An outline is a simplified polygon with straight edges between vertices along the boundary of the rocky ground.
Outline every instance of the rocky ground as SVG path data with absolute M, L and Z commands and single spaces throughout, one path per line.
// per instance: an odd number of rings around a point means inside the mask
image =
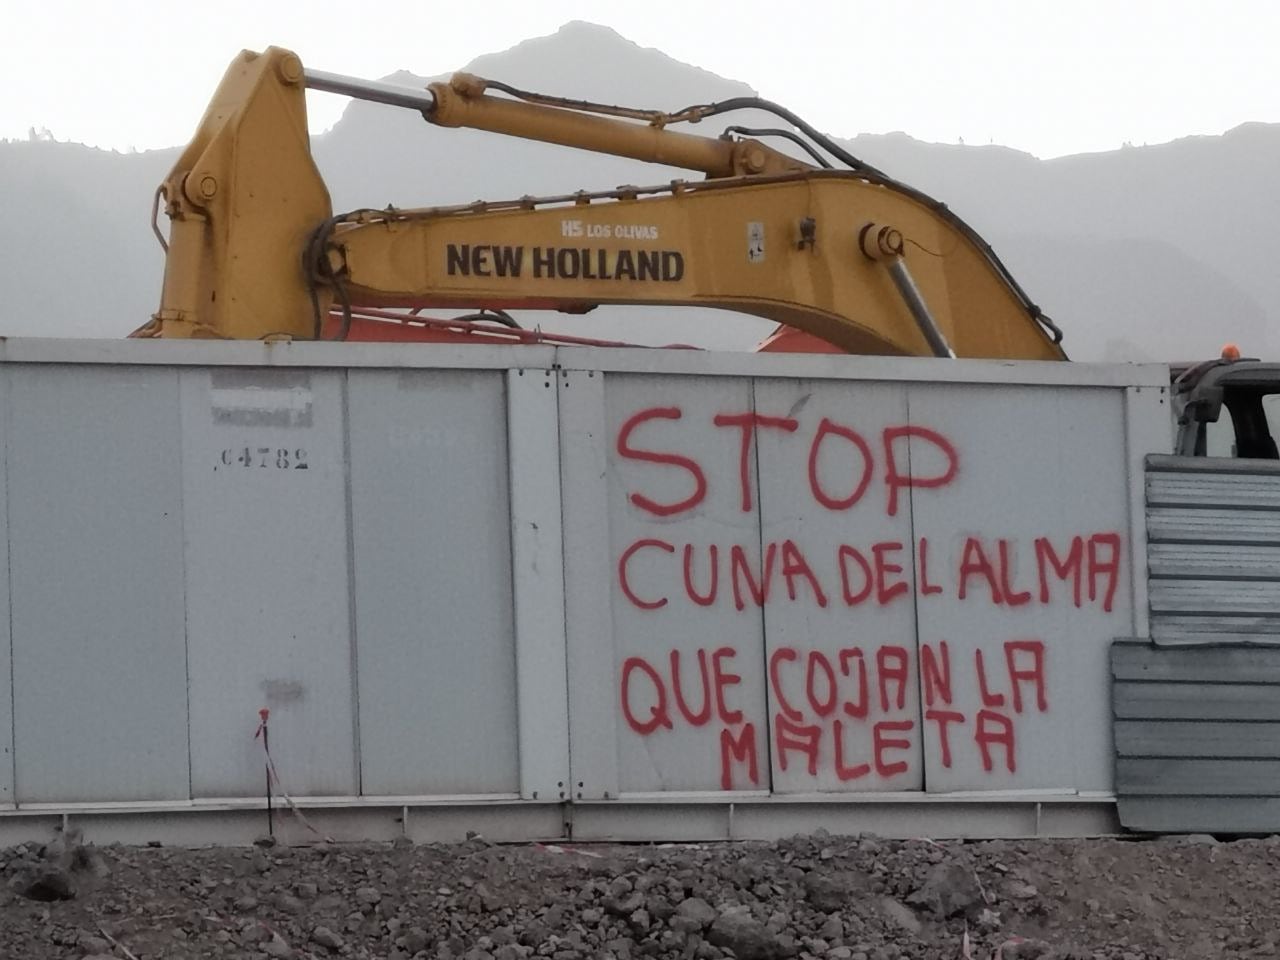
M 587 846 L 493 846 L 479 837 L 461 845 L 334 845 L 200 850 L 82 846 L 74 837 L 0 851 L 0 954 L 5 960 L 203 958 L 376 958 L 380 960 L 494 960 L 608 958 L 895 960 L 917 958 L 1134 960 L 1278 956 L 1280 923 L 1275 907 L 1280 871 L 1280 838 L 1219 843 L 1207 837 L 1151 841 L 936 842 L 819 835 L 766 844 Z

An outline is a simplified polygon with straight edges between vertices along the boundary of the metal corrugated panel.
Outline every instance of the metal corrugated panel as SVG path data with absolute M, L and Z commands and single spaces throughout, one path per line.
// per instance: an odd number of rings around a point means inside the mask
M 1196 508 L 1166 508 L 1148 506 L 1148 534 L 1153 542 L 1242 544 L 1251 545 L 1275 544 L 1280 539 L 1280 514 L 1268 514 L 1262 511 L 1217 509 L 1207 506 Z
M 1117 642 L 1112 651 L 1116 786 L 1121 821 L 1128 828 L 1153 831 L 1249 832 L 1280 829 L 1280 464 L 1251 461 L 1152 456 L 1145 465 L 1151 642 Z
M 1116 757 L 1115 784 L 1121 822 L 1127 828 L 1146 831 L 1204 831 L 1222 833 L 1280 830 L 1280 649 L 1230 645 L 1171 648 L 1143 641 L 1119 640 L 1112 647 L 1112 696 Z
M 1240 723 L 1230 721 L 1175 720 L 1156 724 L 1145 720 L 1120 720 L 1115 723 L 1114 732 L 1117 749 L 1125 755 L 1188 758 L 1197 758 L 1211 754 L 1228 759 L 1266 759 L 1280 757 L 1280 723 L 1266 721 L 1250 723 L 1247 736 L 1242 737 Z
M 1188 471 L 1182 463 L 1162 461 L 1162 469 L 1153 469 L 1154 465 L 1150 465 L 1147 480 L 1148 504 L 1154 506 L 1187 506 L 1198 507 L 1208 504 L 1220 504 L 1239 509 L 1259 509 L 1280 510 L 1280 487 L 1276 486 L 1280 475 L 1273 471 L 1264 469 L 1258 474 L 1244 473 L 1238 471 L 1211 473 L 1201 470 Z
M 1280 568 L 1280 543 L 1256 546 L 1243 551 L 1238 544 L 1192 544 L 1167 542 L 1151 544 L 1148 551 L 1149 572 L 1153 577 L 1204 580 L 1271 580 Z
M 1241 684 L 1241 670 L 1248 670 L 1248 683 L 1259 684 L 1280 683 L 1280 661 L 1272 651 L 1251 649 L 1232 649 L 1229 657 L 1224 657 L 1221 649 L 1214 647 L 1182 650 L 1176 658 L 1154 658 L 1142 647 L 1119 646 L 1112 650 L 1112 672 L 1115 679 L 1121 681 L 1136 681 L 1209 684 L 1214 683 Z
M 1270 758 L 1241 760 L 1232 759 L 1178 758 L 1161 757 L 1157 758 L 1129 758 L 1117 771 L 1116 785 L 1117 793 L 1122 795 L 1181 796 L 1274 796 L 1280 783 L 1280 760 Z M 1223 824 L 1222 830 L 1229 830 L 1231 825 Z
M 1243 721 L 1280 720 L 1280 693 L 1272 685 L 1242 683 L 1230 685 L 1215 684 L 1143 682 L 1127 682 L 1116 680 L 1113 689 L 1114 716 L 1119 719 L 1174 720 L 1238 720 Z M 1170 648 L 1170 656 L 1179 651 Z
M 1209 613 L 1232 616 L 1243 615 L 1272 616 L 1280 618 L 1280 581 L 1202 581 L 1194 579 L 1153 579 L 1150 588 L 1150 600 L 1153 612 L 1198 614 Z
M 1151 633 L 1156 643 L 1173 645 L 1225 642 L 1257 644 L 1280 643 L 1280 464 L 1270 462 L 1153 456 L 1146 460 L 1146 482 Z
M 1169 645 L 1219 643 L 1280 644 L 1280 621 L 1264 616 L 1258 616 L 1164 615 L 1152 624 L 1152 638 L 1158 643 Z
M 1230 823 L 1236 832 L 1247 834 L 1272 833 L 1280 819 L 1280 797 L 1168 797 L 1154 796 L 1128 798 L 1120 804 L 1126 824 L 1141 823 L 1143 830 L 1162 833 L 1186 832 L 1209 833 L 1222 830 L 1222 823 Z

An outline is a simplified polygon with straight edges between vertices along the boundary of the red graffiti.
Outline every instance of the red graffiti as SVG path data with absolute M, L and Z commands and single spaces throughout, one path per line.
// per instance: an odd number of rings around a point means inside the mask
M 1003 709 L 1010 706 L 1014 717 L 1030 710 L 1032 701 L 1037 712 L 1047 713 L 1049 709 L 1045 642 L 1037 639 L 1009 640 L 1002 645 L 1004 671 L 989 672 L 988 659 L 982 648 L 974 651 L 974 677 L 981 706 L 974 715 L 974 740 L 980 750 L 984 772 L 995 770 L 995 755 L 1003 749 L 1006 770 L 1016 771 L 1015 726 L 1013 718 Z M 934 724 L 942 767 L 952 768 L 952 728 L 966 724 L 967 716 L 953 708 L 953 665 L 948 643 L 921 645 L 920 670 L 925 710 L 923 714 L 925 722 Z
M 628 545 L 619 556 L 617 575 L 622 596 L 635 608 L 652 612 L 676 603 L 708 608 L 731 602 L 738 611 L 784 602 L 826 608 L 834 604 L 852 608 L 868 605 L 886 607 L 918 597 L 947 593 L 964 602 L 989 602 L 995 606 L 1019 607 L 1034 603 L 1051 605 L 1064 599 L 1053 583 L 1070 583 L 1072 602 L 1081 607 L 1086 601 L 1107 613 L 1112 612 L 1120 581 L 1122 550 L 1118 533 L 1102 532 L 1072 537 L 1069 548 L 1059 551 L 1047 537 L 1035 538 L 1026 554 L 1034 557 L 1037 591 L 1019 582 L 1017 544 L 1002 537 L 988 544 L 980 536 L 967 536 L 950 559 L 953 565 L 939 576 L 929 541 L 923 538 L 915 544 L 887 540 L 864 545 L 845 543 L 810 551 L 794 538 L 769 541 L 762 545 L 675 543 L 647 536 Z M 920 581 L 912 585 L 912 567 L 917 567 Z
M 1118 585 L 1120 569 L 1121 541 L 1118 533 L 1100 533 L 1090 537 L 1088 541 L 1089 600 L 1096 600 L 1099 594 L 1097 581 L 1100 577 L 1104 579 L 1104 597 L 1102 606 L 1105 611 L 1111 611 L 1114 598 Z M 1109 552 L 1105 559 L 1101 557 L 1100 550 L 1105 547 Z
M 948 641 L 922 645 L 914 670 L 909 648 L 886 644 L 873 648 L 847 647 L 834 652 L 777 647 L 766 662 L 771 710 L 772 754 L 780 772 L 818 777 L 825 771 L 843 783 L 870 777 L 888 780 L 908 774 L 919 746 L 917 717 L 930 732 L 942 770 L 955 768 L 957 739 L 967 727 L 983 772 L 1017 772 L 1017 716 L 1049 712 L 1046 644 L 1037 638 L 1005 641 L 994 661 L 982 647 L 973 650 L 972 673 L 958 668 Z M 620 702 L 625 724 L 640 737 L 659 736 L 681 724 L 700 730 L 718 721 L 718 759 L 723 790 L 760 782 L 758 725 L 732 697 L 744 678 L 731 670 L 740 655 L 730 646 L 669 651 L 660 667 L 642 657 L 629 657 L 622 664 Z M 955 705 L 957 684 L 963 685 L 967 702 L 979 703 L 971 714 Z M 911 691 L 919 689 L 923 704 L 914 706 Z
M 872 452 L 865 439 L 853 429 L 839 425 L 824 417 L 819 426 L 811 444 L 808 461 L 808 478 L 814 500 L 831 511 L 845 511 L 854 506 L 862 497 L 871 483 L 874 465 Z M 818 464 L 823 441 L 828 436 L 838 436 L 852 444 L 859 452 L 862 464 L 861 476 L 855 479 L 850 493 L 843 498 L 831 496 L 824 488 L 819 478 Z
M 786 582 L 788 596 L 793 601 L 797 599 L 795 578 L 802 577 L 806 580 L 818 606 L 826 607 L 828 602 L 826 595 L 798 546 L 791 540 L 785 540 L 782 545 L 782 575 Z
M 741 676 L 725 672 L 722 661 L 736 657 L 736 651 L 730 647 L 721 647 L 712 653 L 712 666 L 717 710 L 720 718 L 725 724 L 735 724 L 741 722 L 743 715 L 741 710 L 730 709 L 726 706 L 725 695 L 726 687 L 737 685 L 741 683 Z
M 882 428 L 817 415 L 804 424 L 790 411 L 727 410 L 690 417 L 677 404 L 639 409 L 620 423 L 614 451 L 627 465 L 627 486 L 614 488 L 633 524 L 637 510 L 645 524 L 617 552 L 618 609 L 642 611 L 653 637 L 715 636 L 718 642 L 621 659 L 618 693 L 625 735 L 663 739 L 678 729 L 705 747 L 723 790 L 767 786 L 769 765 L 793 778 L 879 786 L 917 776 L 924 749 L 934 770 L 968 766 L 996 776 L 1018 771 L 1017 738 L 1045 729 L 1034 717 L 1050 711 L 1049 677 L 1060 683 L 1068 668 L 1051 663 L 1045 640 L 1024 635 L 1037 607 L 1084 609 L 1109 614 L 1129 601 L 1121 582 L 1124 540 L 1112 529 L 992 531 L 970 516 L 917 537 L 924 513 L 916 508 L 958 481 L 962 458 L 950 439 L 928 426 L 893 424 Z M 915 607 L 922 623 L 938 623 L 939 606 L 959 601 L 967 606 L 949 639 L 925 643 L 896 632 Z M 986 605 L 1006 611 L 999 636 L 971 636 Z M 748 624 L 753 647 L 736 650 L 727 623 Z M 978 484 L 965 461 L 965 500 L 972 505 Z M 802 611 L 779 620 L 759 612 L 770 607 Z M 761 621 L 771 625 L 765 657 L 758 646 Z M 764 673 L 767 711 L 753 706 Z M 705 451 L 727 447 L 731 456 L 713 464 Z M 775 643 L 781 636 L 805 638 L 800 649 Z M 865 524 L 852 519 L 855 508 L 876 514 Z M 789 531 L 778 518 L 801 517 Z M 898 610 L 897 615 L 864 614 L 875 609 Z M 758 525 L 738 515 L 760 512 Z
M 712 707 L 711 686 L 707 664 L 706 649 L 699 648 L 696 653 L 701 687 L 701 707 L 697 713 L 691 712 L 684 695 L 680 675 L 680 651 L 672 650 L 670 656 L 671 686 L 678 709 L 686 721 L 695 727 L 703 725 L 710 720 Z
M 1003 601 L 1010 606 L 1021 606 L 1031 601 L 1032 595 L 1029 590 L 1018 591 L 1010 582 L 1010 570 L 1013 565 L 1010 556 L 1010 545 L 1008 540 L 1001 538 L 998 542 L 998 548 L 1000 571 L 1000 586 L 1003 596 Z
M 769 661 L 769 675 L 774 695 L 784 715 L 789 719 L 797 723 L 803 721 L 803 713 L 791 706 L 783 691 L 780 675 L 780 668 L 783 661 L 798 661 L 800 656 L 795 649 L 782 647 L 775 650 Z
M 753 784 L 759 785 L 759 766 L 756 727 L 752 722 L 745 722 L 742 709 L 728 703 L 733 688 L 741 684 L 742 678 L 728 669 L 737 654 L 734 648 L 725 646 L 712 650 L 700 647 L 691 654 L 697 665 L 699 707 L 694 708 L 686 691 L 689 682 L 681 676 L 689 655 L 673 649 L 668 655 L 669 671 L 667 675 L 643 657 L 629 657 L 623 662 L 620 680 L 620 706 L 626 725 L 643 738 L 676 728 L 670 705 L 673 700 L 679 718 L 695 729 L 707 726 L 715 716 L 722 725 L 719 740 L 722 785 L 725 790 L 732 789 L 734 764 L 747 765 L 746 777 Z
M 618 434 L 616 448 L 619 455 L 628 459 L 657 464 L 678 467 L 688 472 L 694 480 L 694 491 L 685 499 L 671 504 L 661 504 L 639 493 L 631 493 L 630 501 L 641 509 L 658 516 L 671 516 L 694 508 L 705 498 L 707 489 L 706 477 L 698 463 L 692 459 L 678 454 L 642 450 L 631 446 L 630 439 L 632 432 L 641 425 L 655 419 L 680 420 L 683 412 L 677 407 L 661 407 L 639 411 L 626 420 Z
M 886 466 L 887 512 L 889 516 L 897 515 L 899 492 L 906 488 L 929 489 L 940 488 L 950 483 L 957 475 L 959 459 L 957 452 L 949 440 L 937 432 L 921 426 L 908 425 L 886 428 L 883 433 Z M 904 471 L 899 469 L 899 461 L 895 452 L 895 444 L 898 440 L 916 438 L 933 446 L 935 450 L 941 453 L 947 465 L 942 472 L 931 476 L 917 476 L 909 469 Z
M 706 594 L 699 593 L 693 584 L 693 563 L 694 549 L 692 544 L 686 544 L 684 548 L 684 557 L 683 570 L 685 590 L 690 599 L 696 604 L 702 606 L 711 606 L 715 603 L 718 589 L 719 577 L 718 548 L 713 544 L 708 548 L 710 573 L 710 581 Z
M 1051 593 L 1049 582 L 1051 575 L 1061 581 L 1070 581 L 1072 601 L 1077 608 L 1082 606 L 1082 581 L 1087 581 L 1088 600 L 1095 601 L 1101 596 L 1103 610 L 1110 613 L 1119 583 L 1121 564 L 1121 537 L 1116 532 L 1099 532 L 1086 537 L 1076 536 L 1072 540 L 1064 558 L 1046 537 L 1037 538 L 1034 542 L 1039 582 L 1039 599 L 1042 604 L 1050 603 Z
M 1082 564 L 1083 542 L 1081 537 L 1077 536 L 1072 539 L 1066 559 L 1062 560 L 1047 537 L 1037 538 L 1034 542 L 1039 580 L 1039 599 L 1042 604 L 1049 604 L 1051 596 L 1048 579 L 1050 572 L 1060 580 L 1071 578 L 1074 607 L 1080 608 L 1082 601 Z
M 857 688 L 857 699 L 853 701 L 845 700 L 842 705 L 843 711 L 852 718 L 862 719 L 867 717 L 870 709 L 869 688 L 866 664 L 862 651 L 857 648 L 839 650 L 838 658 L 841 675 L 846 677 L 850 676 L 850 661 L 856 661 L 858 673 Z
M 1000 604 L 1003 599 L 998 585 L 995 571 L 985 554 L 981 540 L 975 537 L 967 537 L 959 569 L 959 586 L 958 597 L 962 600 L 968 596 L 970 578 L 976 576 L 984 578 L 990 590 L 992 604 Z
M 675 698 L 678 712 L 693 726 L 701 726 L 709 720 L 706 702 L 709 697 L 714 699 L 716 715 L 722 723 L 732 725 L 743 721 L 743 711 L 728 704 L 728 689 L 740 684 L 742 677 L 727 671 L 726 662 L 738 656 L 735 648 L 724 646 L 709 652 L 701 647 L 695 652 L 705 704 L 696 713 L 689 707 L 681 680 L 681 656 L 679 651 L 672 650 L 669 658 L 670 674 L 666 676 L 644 657 L 629 657 L 624 661 L 621 672 L 621 701 L 624 717 L 631 728 L 642 735 L 652 733 L 660 727 L 672 729 L 674 725 L 670 710 L 670 700 Z M 633 706 L 638 696 L 637 687 L 640 693 L 647 692 L 648 716 L 644 719 Z M 645 679 L 641 682 L 634 677 L 641 673 Z
M 795 723 L 802 722 L 806 709 L 819 719 L 835 714 L 837 706 L 850 718 L 862 719 L 868 716 L 868 676 L 865 656 L 860 648 L 843 649 L 837 655 L 840 678 L 852 677 L 851 661 L 856 661 L 857 669 L 854 698 L 850 699 L 848 685 L 839 683 L 836 670 L 824 652 L 816 650 L 808 651 L 803 677 L 804 697 L 788 697 L 784 664 L 798 664 L 802 658 L 800 652 L 791 647 L 778 647 L 769 658 L 769 680 L 772 693 L 782 714 Z M 885 645 L 875 650 L 875 664 L 881 712 L 905 710 L 911 679 L 909 651 L 904 647 Z
M 877 774 L 886 778 L 906 772 L 909 766 L 907 761 L 902 759 L 890 761 L 885 758 L 889 750 L 907 751 L 912 748 L 911 740 L 887 736 L 893 732 L 910 732 L 914 727 L 914 721 L 904 720 L 902 721 L 878 721 L 873 728 L 874 763 Z
M 975 664 L 979 690 L 982 702 L 986 707 L 1000 707 L 1004 705 L 1005 699 L 1003 693 L 992 692 L 988 680 L 983 651 L 979 648 L 975 653 Z
M 1082 584 L 1086 582 L 1088 599 L 1099 604 L 1104 612 L 1111 612 L 1120 577 L 1121 549 L 1120 534 L 1113 532 L 1099 532 L 1086 536 L 1074 536 L 1064 554 L 1056 549 L 1048 537 L 1038 537 L 1033 540 L 1039 603 L 1047 605 L 1052 602 L 1051 578 L 1071 583 L 1073 604 L 1082 607 Z M 1016 565 L 1015 545 L 1003 537 L 996 541 L 996 561 L 992 562 L 987 548 L 979 537 L 971 536 L 966 539 L 960 564 L 958 598 L 964 600 L 971 592 L 971 580 L 984 581 L 992 603 L 996 605 L 1020 606 L 1031 602 L 1034 595 L 1030 589 L 1018 589 L 1014 582 Z
M 875 577 L 868 561 L 860 551 L 849 545 L 842 545 L 838 548 L 837 556 L 842 586 L 843 599 L 847 606 L 851 607 L 859 605 L 870 597 L 875 587 Z M 852 590 L 848 565 L 850 561 L 856 562 L 862 573 L 862 583 L 857 593 Z
M 655 669 L 643 658 L 632 657 L 625 660 L 622 668 L 621 691 L 621 706 L 624 717 L 631 728 L 640 735 L 644 736 L 652 733 L 660 727 L 671 729 L 675 728 L 668 711 L 666 689 L 661 677 Z M 632 693 L 631 675 L 637 670 L 645 674 L 652 686 L 655 701 L 649 709 L 650 713 L 649 719 L 641 720 L 637 717 L 631 703 Z
M 876 663 L 879 680 L 879 687 L 881 710 L 887 713 L 891 708 L 901 710 L 905 708 L 907 687 L 909 679 L 909 655 L 905 648 L 897 646 L 882 646 L 876 652 Z M 891 698 L 890 686 L 896 684 L 896 698 Z
M 835 711 L 838 704 L 839 695 L 835 672 L 829 660 L 821 651 L 811 650 L 807 656 L 806 691 L 808 701 L 818 717 L 826 717 Z M 817 680 L 820 672 L 823 679 L 820 684 L 825 687 L 822 698 L 819 695 L 819 684 Z
M 795 432 L 798 428 L 798 422 L 793 418 L 764 416 L 752 413 L 720 414 L 715 416 L 713 422 L 716 427 L 736 426 L 741 429 L 741 436 L 739 468 L 743 513 L 752 511 L 750 455 L 752 438 L 757 430 L 762 427 L 781 429 L 787 432 Z
M 823 417 L 807 444 L 807 483 L 815 503 L 831 511 L 848 511 L 863 500 L 875 477 L 878 465 L 871 445 L 858 430 Z M 951 442 L 939 432 L 920 425 L 896 425 L 881 430 L 882 472 L 888 516 L 897 516 L 903 491 L 942 488 L 951 483 L 958 474 L 959 456 Z M 655 421 L 682 421 L 684 412 L 677 406 L 660 406 L 639 410 L 624 421 L 617 434 L 616 452 L 625 459 L 683 471 L 692 483 L 692 491 L 682 500 L 664 503 L 636 490 L 627 495 L 631 503 L 649 514 L 666 517 L 691 511 L 704 502 L 708 489 L 707 470 L 693 457 L 670 450 L 647 449 L 637 446 L 632 437 L 640 428 Z M 742 512 L 753 511 L 751 450 L 753 439 L 762 428 L 794 434 L 800 430 L 796 418 L 745 411 L 716 413 L 710 420 L 712 427 L 738 429 L 741 435 L 736 473 Z M 857 463 L 848 477 L 823 479 L 821 468 L 824 446 L 840 443 L 857 452 Z M 930 466 L 922 471 L 913 471 L 908 450 Z
M 639 608 L 649 610 L 661 608 L 668 603 L 668 598 L 664 596 L 654 600 L 644 600 L 637 596 L 631 589 L 628 577 L 628 564 L 634 554 L 645 548 L 656 548 L 671 553 L 675 552 L 675 547 L 665 541 L 649 538 L 637 541 L 625 550 L 619 560 L 618 567 L 618 575 L 620 587 L 629 601 Z
M 793 768 L 795 754 L 800 754 L 810 776 L 817 776 L 819 769 L 827 763 L 842 783 L 868 776 L 874 771 L 881 778 L 897 777 L 909 770 L 910 760 L 899 755 L 915 748 L 913 742 L 896 735 L 914 730 L 914 721 L 903 719 L 877 719 L 866 725 L 870 709 L 868 657 L 860 647 L 838 650 L 835 665 L 827 653 L 815 649 L 803 654 L 791 647 L 778 647 L 769 658 L 769 682 L 774 705 L 774 751 L 781 771 Z M 873 660 L 881 713 L 905 712 L 911 686 L 910 657 L 908 649 L 892 645 L 875 648 Z M 849 744 L 856 731 L 870 735 L 869 757 L 854 757 Z M 788 694 L 788 690 L 802 690 L 804 695 Z M 830 739 L 829 754 L 822 744 Z
M 918 542 L 917 548 L 920 584 L 918 592 L 920 596 L 927 596 L 937 594 L 941 594 L 943 590 L 942 586 L 930 582 L 928 571 L 928 539 L 922 536 Z
M 1014 727 L 1011 719 L 1005 715 L 991 710 L 978 710 L 974 739 L 980 750 L 984 772 L 992 772 L 995 766 L 993 755 L 994 748 L 999 747 L 1004 748 L 1006 769 L 1010 773 L 1016 773 Z
M 1023 713 L 1022 682 L 1030 682 L 1035 692 L 1037 710 L 1044 713 L 1047 709 L 1047 688 L 1045 676 L 1045 644 L 1039 640 L 1008 641 L 1004 646 L 1007 667 L 1012 693 L 1013 706 L 1015 713 Z M 1016 663 L 1017 654 L 1030 654 L 1030 666 L 1019 667 Z
M 758 580 L 752 576 L 744 547 L 735 545 L 730 549 L 731 565 L 731 576 L 735 605 L 738 610 L 744 610 L 746 605 L 741 588 L 741 580 L 745 580 L 751 598 L 757 607 L 762 607 L 766 602 L 778 545 L 770 542 L 765 549 L 765 555 Z
M 833 723 L 834 755 L 834 769 L 837 777 L 842 783 L 866 777 L 871 771 L 871 765 L 867 762 L 851 765 L 846 763 L 844 754 L 845 746 L 844 726 L 841 720 L 836 719 Z
M 963 714 L 957 711 L 951 710 L 927 709 L 924 713 L 924 720 L 935 723 L 940 747 L 940 757 L 941 765 L 948 770 L 952 767 L 952 761 L 948 724 L 963 723 L 965 718 Z
M 747 776 L 752 785 L 759 786 L 758 751 L 756 743 L 755 728 L 752 723 L 745 723 L 736 737 L 729 728 L 722 729 L 720 735 L 721 761 L 721 789 L 726 790 L 733 790 L 732 765 L 735 761 L 739 763 L 746 763 L 748 767 Z
M 904 580 L 892 578 L 903 573 L 903 566 L 890 560 L 889 555 L 903 552 L 903 545 L 898 542 L 881 542 L 872 546 L 876 574 L 877 592 L 877 602 L 881 605 L 887 605 L 897 597 L 905 595 L 910 591 L 910 585 Z
M 925 704 L 931 708 L 937 701 L 949 705 L 952 701 L 951 665 L 949 649 L 946 641 L 940 641 L 937 651 L 929 644 L 922 645 L 920 652 Z
M 797 723 L 780 713 L 774 716 L 774 745 L 779 767 L 784 772 L 788 770 L 791 752 L 800 752 L 807 759 L 807 769 L 810 776 L 816 776 L 818 769 L 819 743 L 822 729 L 816 724 L 805 724 Z

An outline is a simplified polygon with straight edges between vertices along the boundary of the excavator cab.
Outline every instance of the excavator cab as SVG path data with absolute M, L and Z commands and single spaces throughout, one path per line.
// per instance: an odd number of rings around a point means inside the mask
M 1175 450 L 1179 456 L 1280 460 L 1276 439 L 1280 429 L 1280 363 L 1228 357 L 1173 369 L 1173 401 L 1176 423 Z

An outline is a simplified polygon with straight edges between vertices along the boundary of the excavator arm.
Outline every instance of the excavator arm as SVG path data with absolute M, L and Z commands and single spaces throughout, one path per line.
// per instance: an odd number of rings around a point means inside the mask
M 532 102 L 489 94 L 489 82 L 463 75 L 423 92 L 307 72 L 290 52 L 273 47 L 261 55 L 245 53 L 232 66 L 192 142 L 161 189 L 172 224 L 161 309 L 137 335 L 248 338 L 350 336 L 352 308 L 546 309 L 577 313 L 602 305 L 635 304 L 714 307 L 768 318 L 850 353 L 1065 360 L 1056 330 L 1030 303 L 980 238 L 944 206 L 870 168 L 828 169 L 794 159 L 754 139 L 712 139 L 670 131 L 669 123 L 690 118 L 566 101 Z M 418 109 L 432 123 L 475 128 L 701 171 L 706 180 L 427 209 L 370 209 L 334 216 L 309 152 L 303 95 L 307 85 Z M 346 318 L 335 329 L 327 322 L 331 304 Z

